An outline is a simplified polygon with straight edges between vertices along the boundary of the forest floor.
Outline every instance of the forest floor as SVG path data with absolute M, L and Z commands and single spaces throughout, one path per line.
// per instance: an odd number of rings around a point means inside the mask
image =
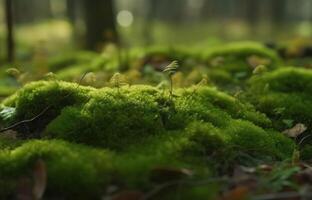
M 158 47 L 143 49 L 122 50 L 112 46 L 100 54 L 92 52 L 79 52 L 64 54 L 48 60 L 39 51 L 32 63 L 26 63 L 20 68 L 11 68 L 1 71 L 0 94 L 3 98 L 0 108 L 1 129 L 0 138 L 0 199 L 100 199 L 125 200 L 148 199 L 208 199 L 233 200 L 254 199 L 258 200 L 291 199 L 312 199 L 312 92 L 312 63 L 311 46 L 304 40 L 288 46 L 266 45 L 253 42 L 230 43 L 219 47 L 196 49 Z

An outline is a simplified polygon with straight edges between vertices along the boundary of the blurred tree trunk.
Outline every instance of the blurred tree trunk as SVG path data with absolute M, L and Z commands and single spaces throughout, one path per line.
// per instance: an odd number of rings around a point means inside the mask
M 118 36 L 116 28 L 115 17 L 114 7 L 113 0 L 93 0 L 92 2 L 89 0 L 83 0 L 84 5 L 83 3 L 85 14 L 86 38 L 85 44 L 86 48 L 92 50 L 97 50 L 107 42 L 111 42 L 118 43 Z
M 5 0 L 6 19 L 7 35 L 7 60 L 8 62 L 12 62 L 14 61 L 15 53 L 14 34 L 13 29 L 14 28 L 13 21 L 13 4 L 12 0 Z
M 206 0 L 203 2 L 203 6 L 202 7 L 200 16 L 204 19 L 205 22 L 206 18 L 209 18 L 213 16 L 214 14 L 213 10 L 214 11 L 213 7 L 214 9 L 214 5 L 212 1 L 210 0 Z
M 285 20 L 284 20 L 286 16 L 285 15 L 286 5 L 287 1 L 285 0 L 273 0 L 272 2 L 271 0 L 272 6 L 272 20 L 275 26 L 276 25 L 281 25 L 283 24 Z
M 147 46 L 152 44 L 153 42 L 153 32 L 154 24 L 157 12 L 157 8 L 158 0 L 150 0 L 148 4 L 146 15 L 144 22 L 143 29 L 143 33 L 145 41 L 145 45 Z
M 185 11 L 186 5 L 186 0 L 169 0 L 171 1 L 165 0 L 158 0 L 157 11 L 157 18 L 158 18 L 167 22 L 170 22 L 175 24 L 177 23 L 181 23 L 183 20 L 183 16 Z
M 27 23 L 35 21 L 37 19 L 48 19 L 52 17 L 51 6 L 51 0 L 14 0 L 14 10 L 16 11 L 14 14 L 15 22 L 18 23 Z
M 79 1 L 75 0 L 67 0 L 66 2 L 67 12 L 67 16 L 69 20 L 72 24 L 75 24 L 76 18 L 76 14 L 77 2 Z
M 251 0 L 245 0 L 246 10 L 245 9 L 247 22 L 249 24 L 250 30 L 250 34 L 253 36 L 257 35 L 259 22 L 259 11 L 260 3 L 262 3 L 258 0 L 254 0 L 250 1 Z

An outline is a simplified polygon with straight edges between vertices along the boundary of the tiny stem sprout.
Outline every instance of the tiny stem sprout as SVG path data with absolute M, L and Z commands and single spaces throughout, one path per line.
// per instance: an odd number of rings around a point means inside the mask
M 171 62 L 169 65 L 167 65 L 163 71 L 164 73 L 168 74 L 170 87 L 169 90 L 170 98 L 172 98 L 173 94 L 173 83 L 172 76 L 177 72 L 179 65 L 178 67 L 178 62 L 176 61 Z
M 119 73 L 115 73 L 110 80 L 111 81 L 109 81 L 112 87 L 117 88 L 118 94 L 120 89 L 120 88 L 125 85 L 127 85 L 127 83 L 125 77 L 123 75 Z

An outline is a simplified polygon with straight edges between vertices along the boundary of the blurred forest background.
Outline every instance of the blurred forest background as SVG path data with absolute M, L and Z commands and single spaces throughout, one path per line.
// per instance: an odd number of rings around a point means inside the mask
M 16 60 L 28 60 L 39 51 L 50 56 L 79 49 L 102 51 L 112 43 L 119 45 L 125 48 L 136 46 L 165 45 L 187 45 L 198 46 L 219 44 L 225 41 L 242 40 L 256 40 L 266 42 L 284 42 L 296 38 L 312 38 L 312 0 L 307 0 L 0 0 L 0 56 L 2 64 L 6 59 L 8 20 L 11 14 L 13 24 L 14 48 Z

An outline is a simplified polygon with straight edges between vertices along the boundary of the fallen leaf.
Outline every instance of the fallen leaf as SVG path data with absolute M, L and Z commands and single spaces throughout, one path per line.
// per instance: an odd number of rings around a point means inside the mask
M 46 188 L 47 179 L 47 175 L 46 166 L 43 160 L 38 160 L 35 165 L 34 167 L 33 176 L 34 183 L 33 184 L 33 193 L 35 200 L 40 199 L 42 198 Z
M 234 168 L 234 170 L 232 178 L 232 186 L 234 187 L 245 186 L 250 190 L 252 190 L 256 188 L 258 184 L 258 182 L 257 178 L 254 173 L 256 172 L 256 170 L 255 168 L 240 166 L 238 166 Z
M 294 175 L 294 178 L 298 183 L 303 185 L 304 184 L 312 184 L 312 169 L 308 168 L 306 169 L 301 171 Z
M 258 168 L 259 170 L 265 172 L 269 172 L 273 170 L 273 167 L 269 165 L 263 164 L 261 165 L 259 165 Z
M 296 138 L 298 136 L 302 133 L 307 130 L 307 128 L 304 124 L 300 123 L 297 123 L 295 126 L 289 129 L 284 130 L 283 133 L 290 137 Z
M 243 200 L 247 199 L 249 190 L 250 189 L 246 186 L 239 186 L 227 192 L 222 196 L 221 200 Z
M 3 134 L 3 137 L 10 139 L 17 139 L 17 137 L 18 133 L 16 131 L 12 130 L 8 130 L 6 131 L 5 131 L 1 134 Z

